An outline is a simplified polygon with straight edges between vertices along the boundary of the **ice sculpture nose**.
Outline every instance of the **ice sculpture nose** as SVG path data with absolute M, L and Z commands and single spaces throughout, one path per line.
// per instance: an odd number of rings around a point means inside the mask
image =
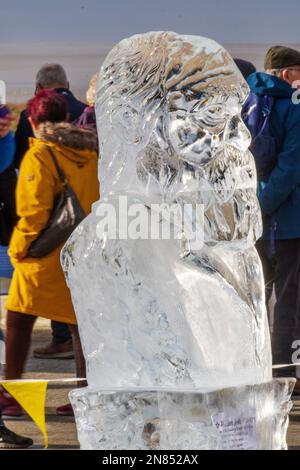
M 225 143 L 229 144 L 233 146 L 242 151 L 246 151 L 250 145 L 251 141 L 251 135 L 239 114 L 236 114 L 229 120 L 226 126 L 224 133 L 224 137 Z

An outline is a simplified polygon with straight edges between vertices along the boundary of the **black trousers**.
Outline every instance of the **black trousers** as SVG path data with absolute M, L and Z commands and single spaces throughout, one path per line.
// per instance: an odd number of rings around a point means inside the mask
M 293 239 L 291 240 L 279 240 L 275 242 L 275 254 L 270 257 L 270 242 L 266 240 L 258 240 L 256 247 L 262 262 L 265 281 L 266 299 L 267 304 L 275 287 L 276 301 L 274 308 L 274 318 L 272 340 L 272 346 L 273 364 L 289 364 L 293 362 L 292 357 L 297 348 L 295 341 L 300 339 L 300 239 Z M 288 369 L 280 369 L 277 375 L 284 376 L 295 376 L 295 367 Z
M 62 344 L 71 339 L 72 337 L 70 329 L 68 325 L 66 324 L 55 321 L 51 321 L 51 323 L 53 342 L 56 344 Z

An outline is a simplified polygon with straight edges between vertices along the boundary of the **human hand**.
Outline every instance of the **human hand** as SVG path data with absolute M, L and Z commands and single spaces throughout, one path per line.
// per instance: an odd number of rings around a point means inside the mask
M 6 118 L 0 118 L 0 138 L 6 137 L 6 136 L 9 132 L 10 131 L 12 122 L 15 120 L 15 117 L 10 114 L 6 116 L 4 117 Z

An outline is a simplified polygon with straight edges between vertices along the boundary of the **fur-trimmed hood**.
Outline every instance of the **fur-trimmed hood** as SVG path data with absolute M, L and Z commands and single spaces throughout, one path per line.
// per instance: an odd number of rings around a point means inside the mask
M 38 131 L 36 132 L 36 136 L 39 140 L 69 147 L 74 150 L 79 150 L 98 151 L 98 141 L 97 134 L 95 131 L 88 129 L 81 129 L 69 123 L 52 123 L 48 122 L 39 125 Z

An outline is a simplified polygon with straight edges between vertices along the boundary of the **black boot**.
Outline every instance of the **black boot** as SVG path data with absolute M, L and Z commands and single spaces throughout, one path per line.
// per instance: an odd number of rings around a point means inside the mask
M 4 426 L 0 426 L 0 449 L 24 449 L 30 447 L 33 443 L 32 439 L 21 436 L 16 434 L 8 429 Z

